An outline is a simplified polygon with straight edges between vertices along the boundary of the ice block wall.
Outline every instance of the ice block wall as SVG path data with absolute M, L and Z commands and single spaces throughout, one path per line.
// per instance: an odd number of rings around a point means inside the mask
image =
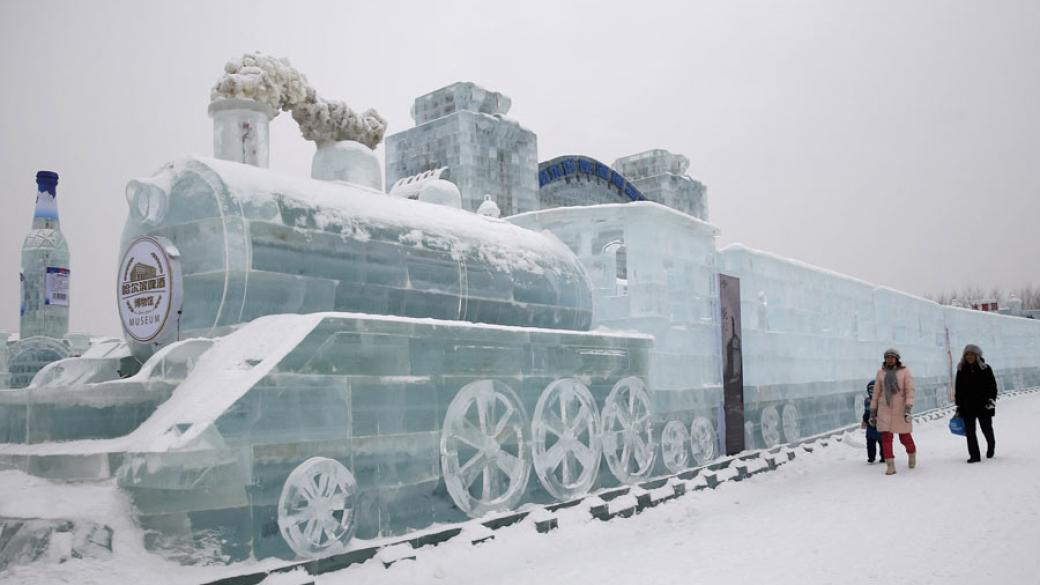
M 915 378 L 917 412 L 948 404 L 952 372 L 966 343 L 981 344 L 1005 389 L 1040 385 L 1040 322 L 943 306 L 928 300 L 737 244 L 720 249 L 720 271 L 740 277 L 743 321 L 743 350 L 746 416 L 753 445 L 761 446 L 792 437 L 783 429 L 772 430 L 777 413 L 791 405 L 800 435 L 817 433 L 852 423 L 861 415 L 866 383 L 876 376 L 885 348 L 894 347 L 900 350 L 903 363 L 910 368 Z
M 1040 386 L 1040 320 L 1009 316 L 944 305 L 942 309 L 945 322 L 950 332 L 950 342 L 954 367 L 965 345 L 969 343 L 979 345 L 983 350 L 987 362 L 993 366 L 1001 390 Z
M 1040 322 L 946 307 L 918 297 L 740 245 L 732 245 L 716 251 L 713 226 L 653 203 L 638 203 L 543 210 L 509 218 L 519 225 L 552 231 L 576 253 L 593 280 L 594 326 L 637 331 L 654 335 L 649 383 L 660 418 L 707 416 L 719 432 L 721 423 L 715 415 L 721 405 L 717 273 L 739 277 L 741 284 L 742 339 L 746 443 L 749 448 L 763 447 L 859 422 L 866 383 L 877 374 L 886 347 L 898 347 L 916 379 L 918 411 L 947 404 L 952 369 L 965 343 L 981 343 L 1006 389 L 1040 385 Z
M 575 252 L 588 271 L 593 284 L 593 326 L 619 330 L 637 331 L 654 335 L 649 385 L 654 391 L 655 407 L 659 413 L 694 412 L 709 413 L 721 405 L 721 378 L 716 255 L 715 248 L 716 228 L 708 223 L 652 202 L 629 203 L 551 209 L 513 216 L 508 219 L 518 225 L 551 231 Z
M 181 326 L 182 336 L 213 335 L 263 315 L 333 310 L 580 330 L 590 327 L 592 307 L 586 274 L 574 255 L 555 238 L 468 212 L 394 197 L 363 187 L 284 176 L 251 166 L 210 159 L 192 158 L 167 165 L 154 178 L 132 181 L 128 189 L 129 216 L 123 234 L 123 249 L 142 234 L 166 238 L 179 250 L 183 269 L 184 305 Z

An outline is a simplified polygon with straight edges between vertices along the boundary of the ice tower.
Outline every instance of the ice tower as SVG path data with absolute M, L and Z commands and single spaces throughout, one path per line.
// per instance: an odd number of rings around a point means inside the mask
M 218 158 L 266 168 L 269 164 L 269 123 L 277 114 L 277 110 L 262 102 L 249 99 L 218 99 L 211 102 L 209 112 L 214 124 L 213 142 L 214 146 L 214 156 Z
M 505 117 L 512 101 L 502 94 L 486 90 L 470 82 L 458 82 L 415 99 L 412 114 L 416 127 L 388 136 L 386 142 L 386 166 L 387 184 L 392 185 L 400 179 L 444 167 L 448 170 L 440 177 L 456 184 L 461 191 L 463 208 L 475 212 L 483 202 L 485 194 L 490 194 L 504 216 L 537 209 L 538 180 L 537 135 Z
M 672 153 L 662 149 L 655 149 L 619 158 L 614 162 L 613 167 L 630 181 L 647 199 L 667 206 L 706 221 L 708 220 L 708 210 L 706 188 L 704 184 L 686 175 L 690 162 L 685 156 Z

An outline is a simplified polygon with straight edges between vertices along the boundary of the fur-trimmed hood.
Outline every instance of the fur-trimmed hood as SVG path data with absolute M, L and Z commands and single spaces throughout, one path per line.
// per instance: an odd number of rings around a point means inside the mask
M 983 353 L 980 347 L 974 344 L 967 344 L 962 353 L 962 357 L 957 367 L 958 372 L 965 369 L 968 365 L 964 357 L 965 354 L 970 353 L 974 353 L 977 359 L 976 363 L 981 370 L 985 370 L 989 367 L 986 363 L 983 357 Z

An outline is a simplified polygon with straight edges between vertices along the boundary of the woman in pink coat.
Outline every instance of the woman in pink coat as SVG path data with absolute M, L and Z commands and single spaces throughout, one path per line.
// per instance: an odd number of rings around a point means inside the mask
M 871 424 L 875 424 L 882 435 L 882 449 L 887 466 L 886 475 L 896 474 L 893 450 L 893 435 L 897 433 L 908 454 L 908 465 L 912 470 L 916 465 L 916 448 L 912 436 L 912 424 L 911 413 L 915 395 L 915 389 L 911 371 L 901 363 L 898 349 L 887 349 L 884 354 L 884 364 L 877 374 L 874 391 L 871 401 Z

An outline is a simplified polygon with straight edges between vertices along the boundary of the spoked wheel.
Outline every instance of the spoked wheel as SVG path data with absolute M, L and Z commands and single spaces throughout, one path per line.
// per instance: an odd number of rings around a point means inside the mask
M 448 408 L 442 429 L 440 448 L 443 477 L 450 495 L 458 507 L 472 517 L 478 517 L 492 511 L 513 509 L 522 496 L 529 478 L 530 460 L 526 447 L 528 419 L 518 398 L 510 387 L 500 381 L 482 380 L 466 385 L 454 398 Z
M 689 434 L 684 424 L 676 419 L 667 423 L 662 431 L 661 440 L 661 449 L 664 466 L 673 474 L 688 468 L 689 456 L 687 448 L 687 443 L 689 439 Z
M 586 386 L 574 379 L 568 378 L 554 381 L 543 391 L 536 405 L 532 421 L 532 445 L 534 469 L 541 483 L 552 496 L 559 500 L 568 500 L 586 494 L 594 484 L 600 464 L 601 445 L 598 439 L 599 422 L 594 398 Z
M 632 483 L 644 478 L 652 471 L 655 455 L 655 449 L 652 434 L 650 397 L 642 381 L 637 378 L 631 377 L 620 380 L 613 388 L 608 396 L 602 413 L 603 425 L 603 448 L 605 457 L 609 467 L 617 479 L 623 483 Z
M 762 410 L 760 420 L 760 429 L 765 448 L 769 448 L 779 444 L 781 439 L 780 432 L 780 417 L 775 406 L 768 406 Z
M 801 437 L 799 414 L 797 408 L 792 404 L 785 404 L 782 410 L 782 426 L 785 440 L 789 442 L 798 441 Z
M 711 422 L 706 417 L 696 417 L 692 422 L 690 428 L 690 434 L 691 450 L 695 463 L 702 466 L 718 457 L 718 441 L 717 434 Z
M 278 503 L 278 523 L 282 536 L 293 551 L 303 558 L 314 558 L 340 550 L 353 536 L 357 491 L 357 483 L 352 473 L 336 460 L 314 456 L 297 466 L 285 481 Z
M 755 436 L 755 424 L 751 421 L 746 421 L 744 426 L 745 442 L 744 450 L 751 450 L 757 448 L 756 446 L 757 442 Z

